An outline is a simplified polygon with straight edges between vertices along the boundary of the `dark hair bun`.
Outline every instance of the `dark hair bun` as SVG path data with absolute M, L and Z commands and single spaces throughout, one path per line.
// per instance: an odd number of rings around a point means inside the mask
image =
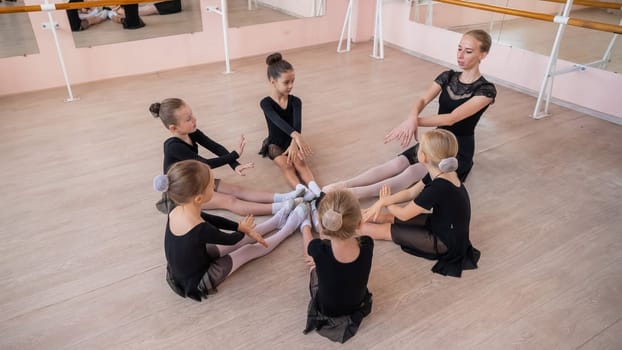
M 269 55 L 266 59 L 266 63 L 267 65 L 271 65 L 276 63 L 282 60 L 282 56 L 281 54 L 277 52 L 278 53 L 273 53 Z
M 152 103 L 149 108 L 149 110 L 155 119 L 159 117 L 159 115 L 161 104 L 158 102 L 154 103 Z

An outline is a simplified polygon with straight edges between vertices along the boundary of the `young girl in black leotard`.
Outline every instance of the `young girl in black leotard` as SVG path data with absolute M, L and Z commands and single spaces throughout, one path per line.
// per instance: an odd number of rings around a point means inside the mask
M 411 140 L 416 137 L 417 126 L 435 126 L 452 131 L 458 140 L 459 148 L 457 157 L 459 164 L 457 171 L 461 181 L 465 180 L 473 165 L 474 146 L 474 130 L 481 116 L 494 101 L 496 97 L 496 87 L 480 75 L 479 64 L 488 54 L 491 44 L 491 36 L 483 30 L 473 30 L 464 34 L 458 46 L 457 62 L 462 71 L 449 70 L 440 74 L 421 97 L 416 100 L 407 119 L 385 137 L 385 142 L 399 140 L 404 147 L 410 144 Z M 417 144 L 391 160 L 350 179 L 326 186 L 324 192 L 343 187 L 350 188 L 359 199 L 377 195 L 382 186 L 387 185 L 395 192 L 407 188 L 418 181 L 427 174 L 426 168 L 417 162 Z M 438 115 L 422 116 L 421 111 L 439 95 Z
M 270 95 L 261 100 L 260 105 L 264 113 L 268 129 L 268 135 L 260 152 L 264 157 L 268 156 L 280 169 L 289 184 L 294 188 L 298 189 L 306 184 L 308 189 L 304 199 L 309 200 L 320 195 L 321 190 L 315 181 L 312 172 L 304 160 L 312 154 L 310 146 L 306 143 L 301 134 L 302 126 L 302 101 L 297 97 L 290 94 L 295 80 L 295 73 L 291 64 L 282 58 L 281 53 L 275 53 L 268 56 L 266 60 L 268 67 L 267 72 L 268 78 L 272 86 L 272 91 Z
M 361 211 L 358 201 L 349 190 L 339 190 L 321 196 L 318 205 L 320 228 L 323 239 L 313 239 L 309 219 L 304 221 L 301 228 L 307 260 L 312 267 L 310 281 L 311 300 L 308 309 L 307 326 L 304 333 L 317 329 L 319 333 L 335 341 L 343 342 L 355 334 L 363 318 L 371 312 L 371 295 L 367 289 L 373 254 L 373 240 L 368 236 L 356 237 L 356 230 L 361 226 Z
M 221 145 L 211 139 L 198 129 L 196 120 L 190 107 L 182 100 L 175 97 L 151 104 L 149 109 L 153 116 L 160 119 L 172 136 L 164 142 L 164 153 L 163 170 L 165 174 L 171 166 L 178 161 L 192 159 L 200 161 L 208 165 L 213 169 L 227 164 L 239 175 L 245 175 L 245 171 L 254 167 L 253 163 L 240 164 L 237 160 L 242 155 L 246 141 L 242 135 L 238 148 L 231 152 Z M 216 178 L 215 185 L 215 193 L 212 199 L 204 205 L 204 209 L 226 209 L 240 215 L 245 215 L 249 214 L 262 215 L 274 214 L 285 205 L 293 209 L 294 203 L 292 199 L 303 194 L 304 189 L 285 193 L 276 193 L 252 190 L 245 187 L 229 184 Z M 200 145 L 218 156 L 214 158 L 205 158 L 198 154 Z M 155 205 L 164 213 L 171 209 L 166 207 L 166 199 Z
M 441 274 L 460 277 L 463 269 L 476 269 L 480 254 L 471 244 L 469 237 L 469 229 L 471 213 L 469 196 L 457 173 L 458 161 L 455 157 L 458 151 L 458 144 L 455 136 L 449 131 L 442 129 L 435 129 L 425 133 L 421 139 L 417 155 L 419 162 L 427 168 L 429 176 L 410 188 L 392 195 L 388 186 L 384 186 L 380 192 L 380 199 L 363 213 L 364 221 L 373 221 L 377 223 L 365 223 L 360 231 L 377 239 L 392 240 L 406 252 L 425 258 L 438 260 L 431 271 Z M 410 201 L 406 206 L 400 207 L 395 204 Z M 383 208 L 387 209 L 389 213 L 382 213 Z
M 267 254 L 293 233 L 308 214 L 308 204 L 302 202 L 289 216 L 283 211 L 255 227 L 253 215 L 247 216 L 239 223 L 217 216 L 202 212 L 202 205 L 211 200 L 214 194 L 214 179 L 208 165 L 195 160 L 183 160 L 172 165 L 166 175 L 160 175 L 154 179 L 154 186 L 158 191 L 166 193 L 177 205 L 169 214 L 166 226 L 164 244 L 167 263 L 167 280 L 175 292 L 182 296 L 200 300 L 215 289 L 224 279 L 244 264 L 254 259 Z M 261 236 L 279 228 L 277 232 L 265 239 Z M 235 231 L 228 234 L 220 230 Z

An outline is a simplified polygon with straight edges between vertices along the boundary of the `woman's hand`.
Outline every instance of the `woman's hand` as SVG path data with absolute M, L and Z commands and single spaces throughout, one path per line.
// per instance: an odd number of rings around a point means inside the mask
M 246 140 L 244 135 L 241 135 L 238 147 L 237 146 L 236 151 L 241 158 L 242 155 L 246 144 Z
M 234 171 L 239 175 L 242 176 L 246 176 L 245 171 L 249 169 L 254 168 L 255 164 L 252 162 L 248 162 L 250 163 L 242 164 L 241 164 L 235 167 Z
M 401 123 L 387 134 L 384 139 L 384 144 L 396 140 L 400 140 L 401 147 L 405 147 L 409 145 L 413 138 L 418 141 L 417 128 L 418 130 L 418 117 L 409 116 L 406 120 Z

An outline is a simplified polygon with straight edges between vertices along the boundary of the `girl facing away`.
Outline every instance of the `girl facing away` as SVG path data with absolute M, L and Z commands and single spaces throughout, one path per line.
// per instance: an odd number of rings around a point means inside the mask
M 268 157 L 278 166 L 288 183 L 293 188 L 299 189 L 306 184 L 305 200 L 309 201 L 320 195 L 321 190 L 315 181 L 312 173 L 304 159 L 312 155 L 311 147 L 306 143 L 301 134 L 302 124 L 302 102 L 299 98 L 291 94 L 295 78 L 295 73 L 292 65 L 287 61 L 283 59 L 281 53 L 273 53 L 266 58 L 267 67 L 267 76 L 272 87 L 271 94 L 260 101 L 260 106 L 264 114 L 268 129 L 268 136 L 265 140 L 259 153 L 263 156 Z
M 372 297 L 367 288 L 372 261 L 374 243 L 372 238 L 368 236 L 357 237 L 357 231 L 361 225 L 361 210 L 358 201 L 349 190 L 339 190 L 321 195 L 317 207 L 322 239 L 314 238 L 308 217 L 301 226 L 305 254 L 311 267 L 310 276 L 310 288 L 311 300 L 308 307 L 307 322 L 304 334 L 314 330 L 331 340 L 343 343 L 356 334 L 362 319 L 372 311 Z
M 481 116 L 494 101 L 496 97 L 496 87 L 481 76 L 479 65 L 489 52 L 492 41 L 490 35 L 482 30 L 473 30 L 464 34 L 458 46 L 456 59 L 461 71 L 448 70 L 441 73 L 421 96 L 415 102 L 406 120 L 385 136 L 385 143 L 398 139 L 403 147 L 409 145 L 413 138 L 417 139 L 417 126 L 433 126 L 451 131 L 457 138 L 459 146 L 457 157 L 459 165 L 457 171 L 460 180 L 464 181 L 472 168 L 475 145 L 474 138 L 475 128 Z M 325 192 L 344 187 L 351 189 L 358 198 L 375 197 L 383 186 L 389 186 L 392 192 L 402 190 L 414 184 L 427 175 L 427 168 L 417 161 L 417 143 L 392 160 L 372 168 L 357 176 L 325 187 Z M 438 96 L 438 114 L 424 117 L 420 114 L 426 106 Z
M 188 297 L 198 301 L 216 291 L 216 287 L 241 266 L 254 259 L 267 254 L 293 233 L 309 213 L 308 204 L 302 203 L 288 215 L 284 209 L 260 225 L 255 225 L 253 215 L 248 215 L 239 223 L 217 216 L 202 212 L 202 206 L 214 197 L 214 178 L 210 169 L 206 164 L 195 160 L 183 160 L 172 165 L 166 175 L 159 175 L 154 180 L 154 189 L 166 193 L 176 204 L 169 214 L 165 230 L 164 248 L 167 261 L 167 280 L 172 289 L 181 296 Z M 276 233 L 265 239 L 262 236 L 277 229 Z M 221 230 L 234 231 L 228 233 Z
M 174 163 L 184 160 L 197 160 L 206 164 L 213 168 L 228 165 L 239 175 L 244 176 L 247 170 L 254 167 L 254 163 L 239 164 L 238 159 L 243 153 L 246 141 L 243 134 L 237 149 L 231 152 L 198 129 L 196 119 L 189 105 L 180 98 L 169 98 L 162 101 L 151 104 L 149 109 L 154 118 L 160 119 L 165 127 L 173 135 L 164 141 L 164 151 L 163 170 L 165 174 Z M 246 215 L 250 214 L 261 215 L 275 214 L 284 206 L 288 206 L 291 210 L 294 206 L 293 198 L 305 193 L 303 187 L 287 193 L 276 193 L 252 190 L 241 186 L 226 183 L 219 179 L 215 179 L 215 192 L 212 199 L 204 204 L 203 209 L 225 209 L 240 215 Z M 161 211 L 167 213 L 172 209 L 170 201 L 163 197 L 155 206 Z M 213 158 L 205 158 L 199 155 L 199 145 L 218 156 Z
M 376 222 L 363 224 L 361 232 L 368 234 L 375 239 L 391 240 L 400 246 L 405 252 L 428 259 L 437 260 L 431 271 L 444 275 L 459 277 L 464 269 L 475 269 L 481 253 L 472 246 L 469 237 L 469 229 L 471 213 L 469 196 L 456 171 L 460 164 L 455 157 L 458 151 L 458 143 L 455 136 L 449 131 L 442 129 L 435 129 L 425 133 L 421 139 L 417 155 L 419 163 L 425 166 L 430 176 L 417 183 L 412 187 L 392 195 L 388 186 L 384 186 L 380 192 L 380 199 L 363 213 L 363 220 Z M 403 207 L 395 204 L 411 201 Z M 384 207 L 388 211 L 383 213 Z

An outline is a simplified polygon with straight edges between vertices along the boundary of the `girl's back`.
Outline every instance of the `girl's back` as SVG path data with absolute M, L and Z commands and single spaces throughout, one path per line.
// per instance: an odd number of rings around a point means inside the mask
M 369 236 L 363 236 L 358 239 L 360 251 L 359 255 L 354 261 L 347 263 L 340 263 L 335 257 L 331 245 L 331 241 L 316 239 L 310 242 L 308 249 L 308 254 L 314 258 L 319 287 L 317 297 L 318 306 L 323 313 L 328 316 L 338 316 L 350 314 L 360 307 L 360 305 L 367 293 L 367 285 L 371 268 L 374 242 Z

